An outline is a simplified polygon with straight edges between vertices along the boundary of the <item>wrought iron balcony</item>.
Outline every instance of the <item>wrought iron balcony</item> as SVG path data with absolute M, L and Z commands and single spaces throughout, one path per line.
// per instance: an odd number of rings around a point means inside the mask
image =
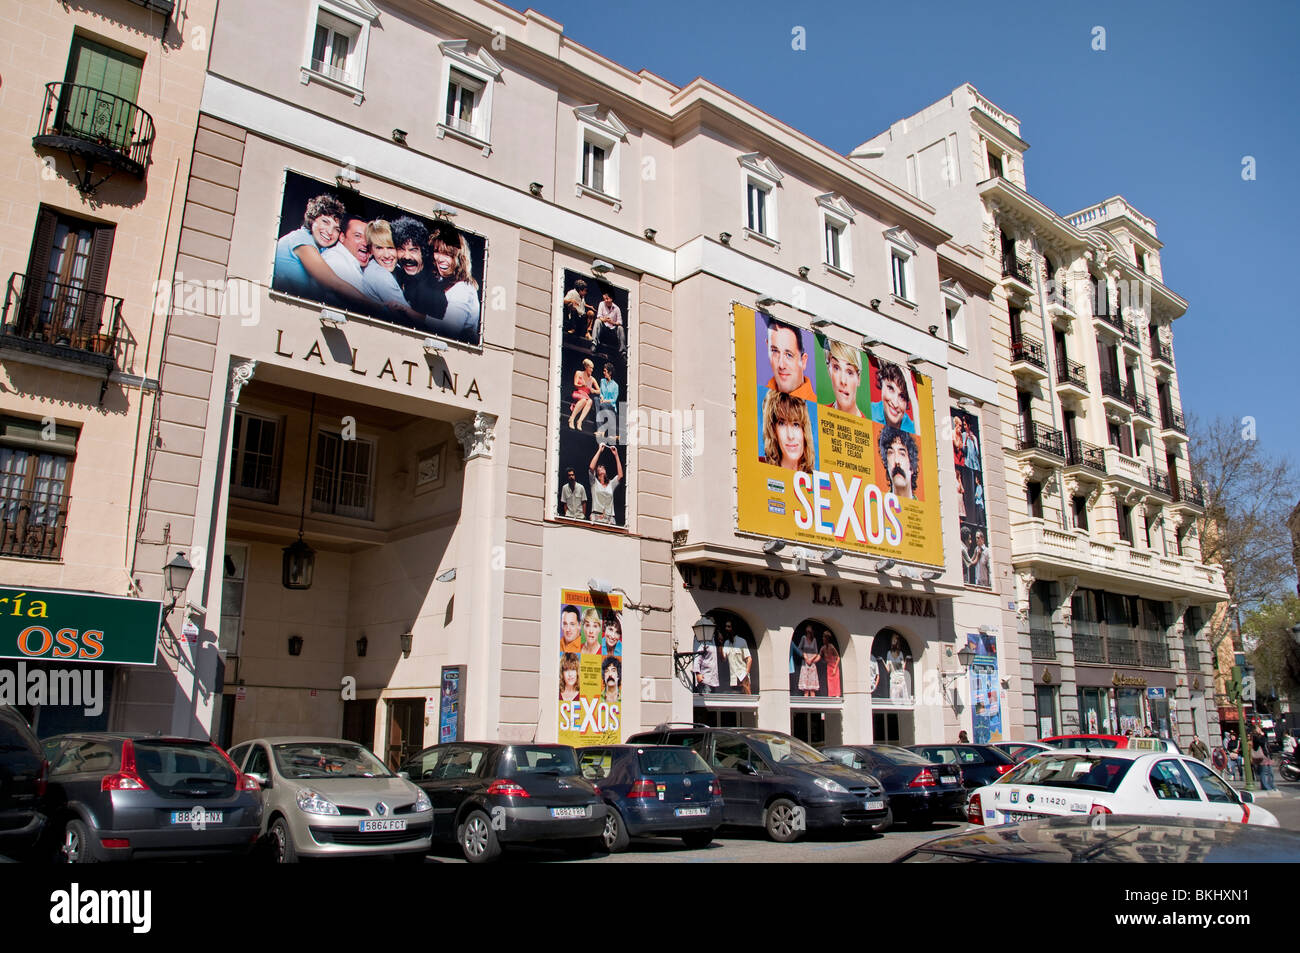
M 1132 404 L 1135 414 L 1148 420 L 1154 422 L 1155 418 L 1151 408 L 1151 403 L 1149 398 L 1143 395 L 1133 394 L 1133 399 Z
M 1035 659 L 1056 659 L 1055 637 L 1051 627 L 1050 619 L 1044 620 L 1031 620 L 1031 657 Z
M 1086 367 L 1082 364 L 1069 360 L 1058 355 L 1056 380 L 1058 385 L 1074 387 L 1084 392 L 1088 391 Z
M 131 101 L 92 87 L 58 82 L 47 83 L 42 111 L 33 145 L 56 149 L 80 156 L 90 162 L 99 162 L 142 179 L 149 163 L 155 136 L 154 124 L 151 115 Z M 93 191 L 87 169 L 83 191 Z
M 102 367 L 106 371 L 114 366 L 118 336 L 121 332 L 123 299 L 71 285 L 31 278 L 25 274 L 13 273 L 8 284 L 2 321 L 4 334 L 0 334 L 0 348 L 10 347 Z
M 1013 365 L 1022 361 L 1042 370 L 1046 370 L 1046 364 L 1045 355 L 1042 343 L 1028 336 L 1022 335 L 1019 340 L 1011 340 L 1011 359 Z
M 1127 320 L 1122 320 L 1122 338 L 1128 343 L 1136 347 L 1140 348 L 1141 344 L 1140 332 L 1137 326 L 1133 321 Z
M 1035 422 L 1028 425 L 1022 424 L 1017 427 L 1018 450 L 1034 450 L 1060 457 L 1065 456 L 1061 431 L 1048 428 Z
M 1100 635 L 1096 630 L 1096 624 L 1075 621 L 1072 639 L 1076 661 L 1081 662 L 1102 663 L 1106 662 L 1105 646 Z
M 1147 482 L 1154 492 L 1167 496 L 1173 496 L 1171 486 L 1172 482 L 1169 474 L 1155 469 L 1151 467 L 1146 467 Z
M 1066 466 L 1079 466 L 1091 469 L 1098 473 L 1103 475 L 1107 473 L 1104 448 L 1089 443 L 1076 438 L 1068 441 Z
M 61 495 L 54 497 L 46 493 L 28 491 L 0 490 L 0 555 L 4 556 L 57 561 L 61 556 L 61 548 L 66 528 L 67 500 Z
M 1186 429 L 1185 420 L 1182 412 L 1166 407 L 1162 407 L 1161 412 L 1161 421 L 1162 429 L 1175 431 L 1186 436 Z
M 1103 371 L 1100 375 L 1101 392 L 1104 397 L 1110 397 L 1127 405 L 1131 408 L 1135 406 L 1134 393 L 1125 380 L 1107 371 Z
M 1140 645 L 1142 664 L 1147 667 L 1164 668 L 1170 668 L 1168 647 L 1162 635 L 1157 638 L 1140 640 Z
M 1108 310 L 1104 311 L 1094 310 L 1094 318 L 1101 321 L 1114 330 L 1122 335 L 1124 331 L 1124 322 L 1122 318 Z M 1101 302 L 1100 307 L 1105 308 L 1107 303 Z
M 1164 363 L 1172 367 L 1174 364 L 1172 346 L 1153 335 L 1151 342 L 1151 356 L 1153 361 Z
M 1113 665 L 1124 665 L 1137 666 L 1141 664 L 1137 640 L 1112 634 L 1107 639 L 1107 661 Z M 1113 633 L 1118 629 L 1126 634 L 1130 631 L 1125 627 L 1110 626 Z
M 1002 263 L 1002 277 L 1016 280 L 1029 287 L 1033 286 L 1031 269 L 1029 263 L 1020 261 L 1013 257 L 1004 257 Z
M 1196 482 L 1185 479 L 1178 479 L 1173 486 L 1173 498 L 1176 502 L 1180 502 L 1203 508 L 1205 504 L 1205 496 L 1203 486 Z

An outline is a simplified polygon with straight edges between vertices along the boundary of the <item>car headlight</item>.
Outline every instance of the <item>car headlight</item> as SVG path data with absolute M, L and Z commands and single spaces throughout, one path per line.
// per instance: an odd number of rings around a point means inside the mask
M 817 777 L 814 782 L 817 786 L 830 793 L 848 793 L 848 789 L 834 780 L 822 777 Z
M 316 792 L 309 790 L 302 790 L 297 797 L 297 803 L 299 808 L 307 813 L 322 815 L 339 815 L 340 811 L 333 803 Z
M 414 812 L 419 813 L 431 810 L 431 802 L 426 793 L 420 789 L 414 807 Z

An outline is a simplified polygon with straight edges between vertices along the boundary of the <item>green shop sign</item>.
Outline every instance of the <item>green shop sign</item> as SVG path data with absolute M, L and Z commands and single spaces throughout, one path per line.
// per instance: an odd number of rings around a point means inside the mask
M 89 662 L 146 665 L 153 665 L 163 606 L 160 601 L 61 591 L 0 587 L 0 658 L 37 659 L 70 662 Z

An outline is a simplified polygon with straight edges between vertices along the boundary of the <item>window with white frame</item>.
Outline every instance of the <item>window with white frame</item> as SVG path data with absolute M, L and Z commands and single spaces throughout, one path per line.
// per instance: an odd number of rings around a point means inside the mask
M 824 242 L 824 263 L 830 271 L 849 276 L 853 271 L 849 227 L 855 215 L 852 208 L 841 196 L 829 193 L 818 197 L 817 201 L 821 211 Z
M 885 237 L 888 250 L 892 289 L 895 298 L 905 304 L 913 305 L 916 297 L 914 283 L 914 260 L 918 247 L 906 230 L 899 227 L 885 231 Z
M 778 239 L 775 191 L 783 177 L 772 161 L 755 152 L 738 157 L 744 173 L 745 197 L 745 219 L 747 234 L 774 242 Z
M 357 438 L 344 440 L 340 434 L 321 430 L 316 434 L 316 451 L 311 508 L 313 512 L 328 513 L 358 519 L 368 520 L 372 518 L 373 474 L 376 453 L 374 441 Z
M 482 148 L 484 156 L 490 154 L 490 122 L 493 90 L 502 71 L 495 59 L 482 48 L 472 48 L 467 40 L 449 40 L 438 44 L 443 57 L 441 86 L 443 109 L 437 121 L 437 138 L 451 136 Z
M 947 340 L 953 345 L 964 348 L 967 346 L 965 305 L 968 297 L 961 285 L 952 278 L 941 283 L 945 313 L 945 324 Z
M 367 0 L 317 0 L 311 20 L 306 61 L 302 69 L 302 82 L 306 84 L 315 81 L 357 94 L 355 101 L 360 103 L 370 26 L 378 18 L 378 10 Z
M 277 502 L 279 493 L 281 442 L 283 431 L 280 419 L 240 411 L 235 414 L 232 431 L 231 446 L 230 491 L 233 496 L 271 503 Z
M 577 195 L 588 195 L 614 202 L 616 211 L 621 207 L 616 201 L 621 194 L 619 169 L 621 152 L 628 135 L 628 129 L 611 110 L 592 104 L 575 108 L 578 131 L 578 148 Z

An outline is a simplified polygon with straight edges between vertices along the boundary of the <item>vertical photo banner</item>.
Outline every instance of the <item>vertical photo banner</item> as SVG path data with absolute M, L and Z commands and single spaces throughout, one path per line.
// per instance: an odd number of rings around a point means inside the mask
M 975 744 L 987 744 L 1003 740 L 1000 700 L 1000 684 L 996 637 L 979 633 L 967 633 L 967 647 L 974 653 L 969 671 L 970 681 L 973 740 Z
M 987 526 L 987 499 L 982 466 L 982 447 L 979 418 L 957 407 L 950 409 L 952 434 L 951 442 L 958 498 L 959 536 L 961 544 L 964 580 L 967 585 L 985 588 L 992 587 L 991 543 Z
M 738 304 L 733 307 L 735 345 L 739 530 L 815 545 L 881 554 L 938 567 L 943 565 L 932 382 L 910 368 Z
M 623 677 L 622 596 L 593 594 L 588 589 L 561 589 L 560 601 L 559 743 L 578 747 L 621 743 L 621 702 Z
M 558 492 L 555 514 L 558 518 L 623 529 L 627 524 L 627 445 L 629 292 L 595 278 L 565 269 L 561 305 L 561 353 L 559 375 L 560 432 L 558 442 Z

